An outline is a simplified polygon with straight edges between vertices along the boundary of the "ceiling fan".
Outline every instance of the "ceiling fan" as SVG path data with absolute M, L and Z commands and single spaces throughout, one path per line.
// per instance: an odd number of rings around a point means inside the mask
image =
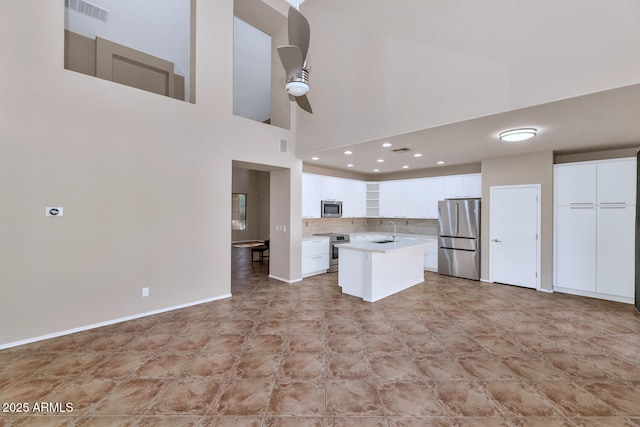
M 309 90 L 309 73 L 306 60 L 310 37 L 310 29 L 308 21 L 299 11 L 290 6 L 288 14 L 288 33 L 289 45 L 281 46 L 277 48 L 280 58 L 286 73 L 286 89 L 290 99 L 295 100 L 300 107 L 307 112 L 313 113 L 308 99 L 306 95 Z

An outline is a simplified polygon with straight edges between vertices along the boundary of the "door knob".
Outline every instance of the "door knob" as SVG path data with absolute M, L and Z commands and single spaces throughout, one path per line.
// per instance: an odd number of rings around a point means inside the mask
M 494 239 L 491 241 L 496 242 L 500 242 L 502 241 L 498 239 Z

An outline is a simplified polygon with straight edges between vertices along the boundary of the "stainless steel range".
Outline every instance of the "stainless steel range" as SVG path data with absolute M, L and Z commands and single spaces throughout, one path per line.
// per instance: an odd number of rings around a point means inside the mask
M 332 233 L 317 233 L 316 236 L 328 236 L 330 244 L 330 263 L 329 272 L 337 272 L 338 268 L 339 248 L 334 245 L 341 243 L 349 243 L 350 239 L 348 234 Z

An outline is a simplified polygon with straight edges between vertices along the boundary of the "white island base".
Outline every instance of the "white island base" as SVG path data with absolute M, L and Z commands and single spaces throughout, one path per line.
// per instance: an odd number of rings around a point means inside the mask
M 374 302 L 418 284 L 424 281 L 424 242 L 420 243 L 399 241 L 390 243 L 349 243 L 339 246 L 339 254 L 338 283 L 342 288 L 343 293 L 361 298 L 368 302 Z

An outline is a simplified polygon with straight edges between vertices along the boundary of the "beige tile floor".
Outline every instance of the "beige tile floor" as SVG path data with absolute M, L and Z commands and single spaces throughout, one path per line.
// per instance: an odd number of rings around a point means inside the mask
M 266 278 L 267 265 L 250 264 L 247 249 L 233 249 L 233 298 L 0 351 L 0 402 L 72 402 L 73 412 L 16 414 L 0 413 L 0 427 L 9 426 L 341 426 L 640 426 L 640 316 L 633 306 L 561 294 L 548 294 L 521 288 L 463 280 L 425 273 L 425 283 L 373 304 L 339 293 L 336 274 L 317 276 L 291 286 Z

